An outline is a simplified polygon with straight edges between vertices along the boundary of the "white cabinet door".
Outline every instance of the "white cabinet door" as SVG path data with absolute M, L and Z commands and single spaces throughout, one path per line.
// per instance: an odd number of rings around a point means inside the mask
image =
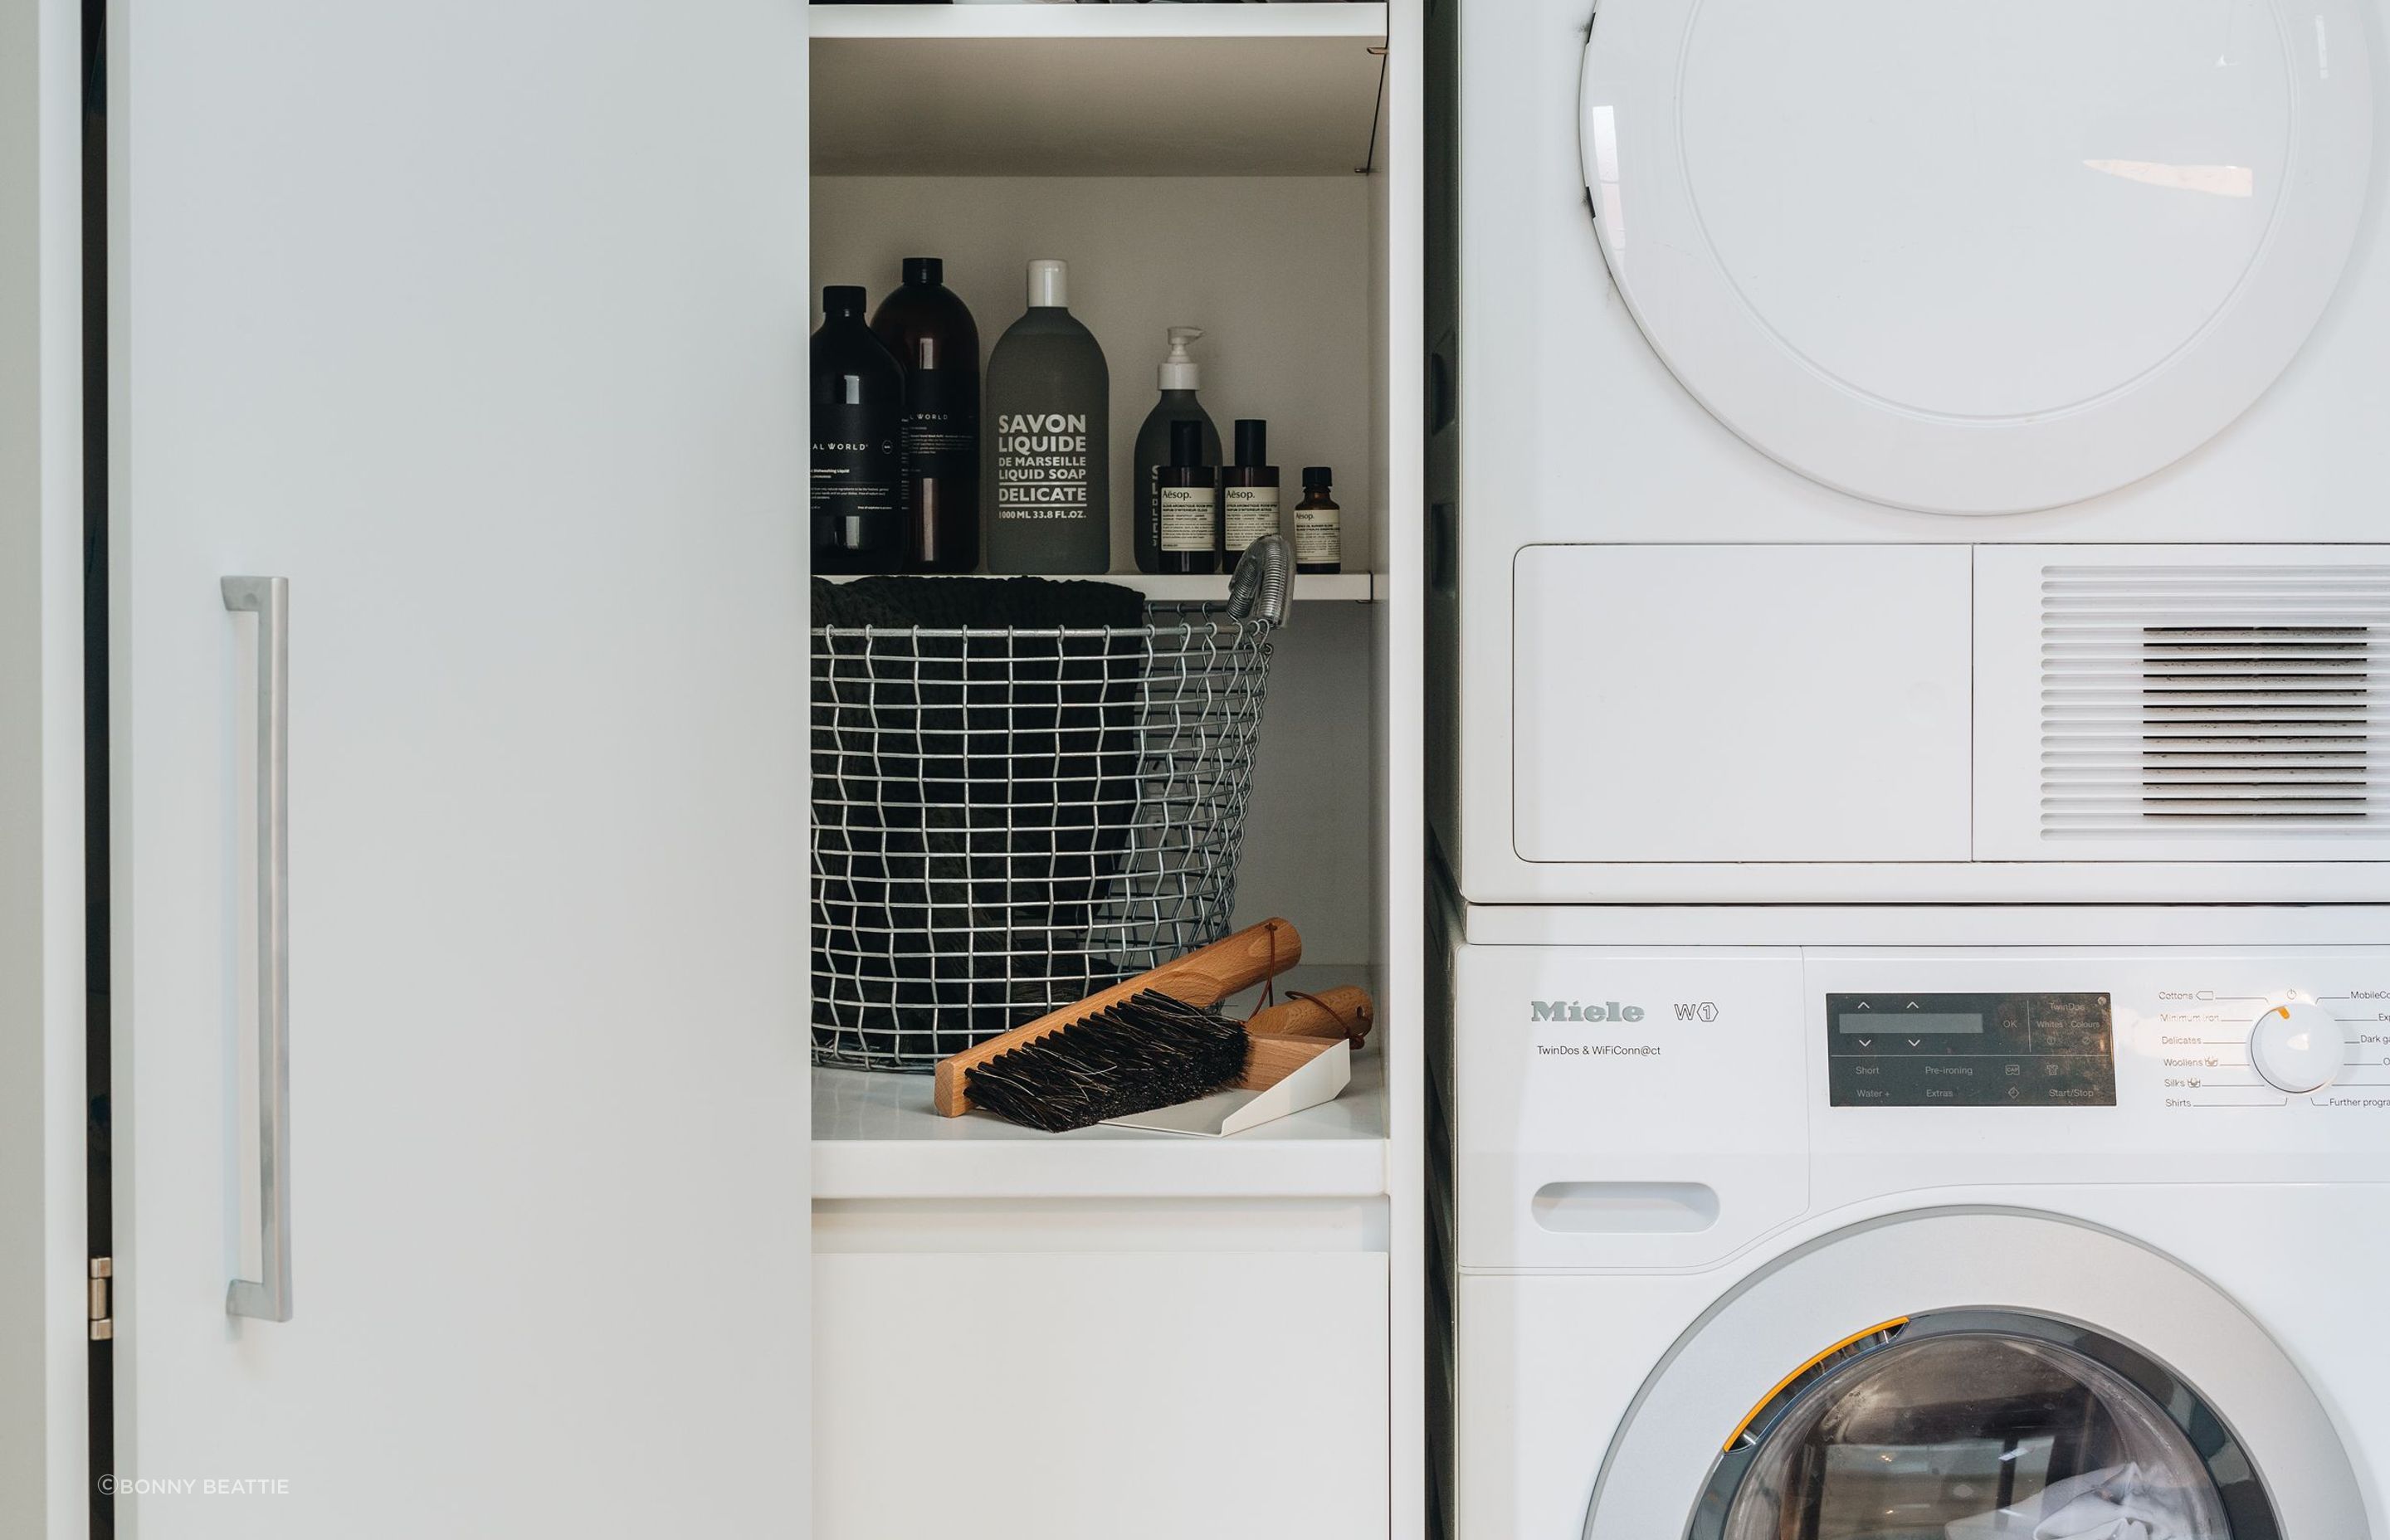
M 115 892 L 121 1505 L 138 1540 L 803 1534 L 807 1438 L 803 662 L 805 9 L 791 1 L 118 3 L 109 19 Z M 256 855 L 255 617 L 227 610 L 227 574 L 288 580 L 288 1320 L 230 1314 L 227 1283 L 261 1274 Z
M 994 1540 L 1384 1540 L 1390 1529 L 1387 1259 L 1383 1253 L 826 1253 L 816 1260 L 816 1540 L 935 1540 L 964 1534 Z

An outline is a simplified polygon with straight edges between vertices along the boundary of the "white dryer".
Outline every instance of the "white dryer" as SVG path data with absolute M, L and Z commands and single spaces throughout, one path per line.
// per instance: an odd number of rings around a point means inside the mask
M 1455 1386 L 1441 1476 L 1454 1540 L 1977 1540 L 2020 1535 L 2186 1540 L 2378 1540 L 2390 1534 L 2390 1334 L 2380 1328 L 2390 1263 L 2390 947 L 2383 911 L 1929 909 L 1612 910 L 1472 907 L 1449 956 L 1453 1029 L 1436 1081 L 1454 1351 L 1439 1357 Z
M 2380 900 L 2390 897 L 2390 238 L 2382 227 L 2384 0 L 1465 0 L 1438 9 L 1458 63 L 1438 99 L 1459 152 L 1436 180 L 1431 521 L 1439 841 L 1469 902 Z

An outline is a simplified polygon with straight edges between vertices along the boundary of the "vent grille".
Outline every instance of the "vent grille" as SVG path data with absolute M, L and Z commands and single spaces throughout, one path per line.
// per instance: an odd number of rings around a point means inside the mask
M 2384 778 L 2384 638 L 2390 635 L 2390 566 L 2343 567 L 2045 567 L 2042 588 L 2042 828 L 2045 836 L 2371 834 L 2390 812 Z

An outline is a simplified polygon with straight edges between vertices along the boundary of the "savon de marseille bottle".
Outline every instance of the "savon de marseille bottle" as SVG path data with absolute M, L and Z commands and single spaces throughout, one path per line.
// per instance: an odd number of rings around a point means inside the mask
M 985 379 L 987 430 L 984 435 L 985 556 L 990 571 L 1006 573 L 1102 573 L 1110 569 L 1109 376 L 1101 348 L 1067 307 L 1067 263 L 1055 259 L 1030 263 L 1028 309 L 1003 335 L 990 356 Z

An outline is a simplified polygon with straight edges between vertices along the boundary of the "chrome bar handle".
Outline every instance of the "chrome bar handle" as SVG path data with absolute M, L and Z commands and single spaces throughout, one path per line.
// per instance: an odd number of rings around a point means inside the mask
M 289 1194 L 288 736 L 289 715 L 289 581 L 282 577 L 227 576 L 220 583 L 226 610 L 257 614 L 257 728 L 258 1061 L 261 1246 L 263 1280 L 232 1279 L 225 1304 L 228 1314 L 277 1322 L 291 1319 Z

